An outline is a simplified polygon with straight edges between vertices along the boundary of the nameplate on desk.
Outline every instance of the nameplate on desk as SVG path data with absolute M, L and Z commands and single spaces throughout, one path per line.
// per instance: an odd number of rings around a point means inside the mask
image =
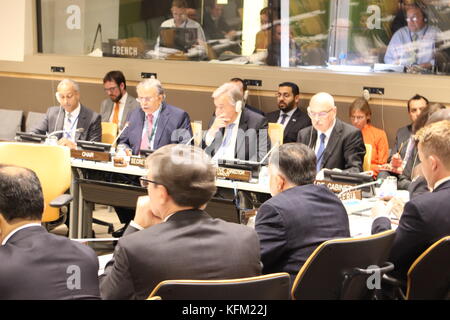
M 217 170 L 217 177 L 220 178 L 249 182 L 251 179 L 252 174 L 251 171 L 238 169 L 230 168 L 218 167 Z
M 93 151 L 81 150 L 71 150 L 71 157 L 73 158 L 87 160 L 104 162 L 108 162 L 111 160 L 110 153 L 104 152 Z
M 137 167 L 145 168 L 146 160 L 146 158 L 144 157 L 131 156 L 130 159 L 130 165 L 139 166 Z
M 354 186 L 353 184 L 350 184 L 338 182 L 323 180 L 316 180 L 315 179 L 314 184 L 319 185 L 324 185 L 331 191 L 338 194 L 347 189 Z M 339 199 L 344 200 L 356 199 L 361 200 L 362 198 L 362 194 L 361 190 L 351 190 L 341 195 Z

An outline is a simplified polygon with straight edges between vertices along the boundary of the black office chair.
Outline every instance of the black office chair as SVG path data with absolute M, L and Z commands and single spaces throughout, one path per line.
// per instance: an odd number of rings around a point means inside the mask
M 253 277 L 245 278 L 222 280 L 169 280 L 163 281 L 157 285 L 148 298 L 149 300 L 159 296 L 164 300 L 290 300 L 290 295 L 289 291 L 290 285 L 290 280 L 289 273 L 282 273 L 276 273 Z
M 450 300 L 450 236 L 447 236 L 437 241 L 421 254 L 413 263 L 409 269 L 407 274 L 406 295 L 402 289 L 403 285 L 401 281 L 385 275 L 383 279 L 384 282 L 394 286 L 394 290 L 395 294 L 394 298 L 406 300 Z
M 372 282 L 373 277 L 378 277 L 379 283 L 383 274 L 393 270 L 394 266 L 386 261 L 396 233 L 390 230 L 367 237 L 338 239 L 327 241 L 321 244 L 311 255 L 300 270 L 294 282 L 291 292 L 293 299 L 304 300 L 340 300 L 373 299 L 375 294 L 375 288 L 369 287 L 368 283 L 376 285 L 376 281 Z M 379 266 L 375 274 L 373 267 Z

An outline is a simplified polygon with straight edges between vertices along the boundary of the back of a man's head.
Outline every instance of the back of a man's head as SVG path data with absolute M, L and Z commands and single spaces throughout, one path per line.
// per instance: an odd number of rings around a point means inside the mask
M 430 156 L 437 156 L 440 160 L 446 169 L 446 170 L 450 171 L 450 121 L 444 120 L 427 125 L 417 132 L 415 136 L 418 141 L 419 150 L 422 150 L 423 155 L 427 157 Z
M 0 213 L 8 223 L 30 220 L 41 220 L 44 207 L 43 195 L 41 185 L 39 180 L 35 173 L 32 170 L 20 167 L 9 165 L 0 165 Z
M 160 148 L 149 156 L 147 160 L 147 165 L 152 175 L 152 178 L 166 188 L 170 196 L 177 205 L 182 206 L 198 208 L 207 203 L 216 192 L 215 180 L 216 176 L 216 171 L 212 164 L 209 156 L 201 149 L 194 146 L 181 144 L 177 145 L 172 144 Z
M 296 143 L 286 143 L 275 149 L 269 161 L 269 165 L 277 168 L 282 175 L 292 183 L 296 185 L 304 185 L 313 183 L 316 176 L 316 156 L 313 151 L 304 144 Z

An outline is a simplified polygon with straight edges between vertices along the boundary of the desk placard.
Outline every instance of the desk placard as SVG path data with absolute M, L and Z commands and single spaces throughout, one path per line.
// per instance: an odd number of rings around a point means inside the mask
M 74 158 L 86 160 L 97 161 L 104 162 L 108 162 L 112 159 L 110 153 L 104 152 L 93 151 L 81 150 L 71 150 L 71 157 Z
M 247 170 L 236 169 L 232 168 L 218 167 L 217 170 L 217 176 L 218 178 L 222 178 L 241 181 L 249 182 L 251 180 L 252 172 Z
M 338 194 L 343 191 L 351 187 L 355 186 L 354 184 L 350 184 L 338 182 L 322 180 L 316 180 L 315 179 L 314 184 L 319 185 L 325 185 L 328 189 L 334 193 Z M 340 196 L 341 200 L 345 200 L 356 199 L 361 200 L 362 198 L 362 194 L 361 190 L 353 190 L 345 193 Z
M 139 166 L 137 167 L 145 168 L 146 161 L 146 157 L 132 156 L 130 158 L 130 165 Z

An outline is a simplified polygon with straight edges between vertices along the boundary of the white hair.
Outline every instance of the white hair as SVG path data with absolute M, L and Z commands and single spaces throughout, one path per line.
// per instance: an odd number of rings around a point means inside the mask
M 233 82 L 227 82 L 222 85 L 213 92 L 212 96 L 213 100 L 223 95 L 226 95 L 229 99 L 229 100 L 232 105 L 236 105 L 237 102 L 243 100 L 243 96 L 240 88 L 239 85 Z
M 162 86 L 161 82 L 158 80 L 153 78 L 149 78 L 142 81 L 138 84 L 136 88 L 137 90 L 144 89 L 144 90 L 147 89 L 156 88 L 159 95 L 164 95 L 164 89 Z
M 59 90 L 61 86 L 66 85 L 72 86 L 74 90 L 80 93 L 80 89 L 78 84 L 74 81 L 70 79 L 64 79 L 60 81 L 57 87 L 57 90 Z

